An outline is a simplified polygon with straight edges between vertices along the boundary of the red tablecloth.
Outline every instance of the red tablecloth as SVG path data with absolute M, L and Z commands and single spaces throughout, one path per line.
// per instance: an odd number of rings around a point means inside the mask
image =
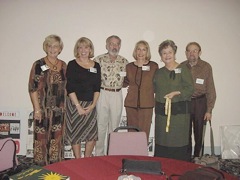
M 192 163 L 171 159 L 145 156 L 98 156 L 100 157 L 95 157 L 76 159 L 68 160 L 61 162 L 45 166 L 45 168 L 62 174 L 70 176 L 70 180 L 117 180 L 120 175 L 119 170 L 121 169 L 122 163 L 123 158 L 131 159 L 144 160 L 153 160 L 161 162 L 163 172 L 168 175 L 175 174 L 182 174 L 187 171 L 195 169 L 200 166 Z M 156 175 L 152 175 L 139 173 L 130 173 L 139 177 L 143 180 L 157 180 L 166 179 L 165 176 Z M 237 180 L 237 178 L 228 174 L 224 173 L 227 180 Z

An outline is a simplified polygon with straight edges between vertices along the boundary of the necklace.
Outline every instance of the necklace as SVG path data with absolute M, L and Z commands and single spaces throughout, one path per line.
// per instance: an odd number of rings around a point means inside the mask
M 51 63 L 52 62 L 48 59 L 47 55 L 46 57 L 47 59 L 50 64 L 52 65 L 53 69 L 53 70 L 57 70 L 57 65 L 59 61 L 57 60 L 59 59 L 56 59 L 55 64 Z

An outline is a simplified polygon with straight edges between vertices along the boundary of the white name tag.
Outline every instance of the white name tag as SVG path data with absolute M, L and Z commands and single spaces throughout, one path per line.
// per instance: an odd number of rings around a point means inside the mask
M 174 70 L 176 74 L 178 73 L 181 73 L 181 68 L 177 68 L 175 69 Z
M 45 71 L 49 69 L 49 65 L 48 67 L 46 64 L 41 66 L 42 71 Z
M 121 72 L 119 73 L 121 77 L 125 77 L 126 76 L 126 72 Z
M 95 73 L 97 73 L 97 69 L 92 67 L 90 67 L 90 72 Z
M 201 79 L 197 78 L 196 80 L 196 84 L 204 84 L 204 79 Z
M 142 66 L 142 71 L 150 71 L 150 66 Z

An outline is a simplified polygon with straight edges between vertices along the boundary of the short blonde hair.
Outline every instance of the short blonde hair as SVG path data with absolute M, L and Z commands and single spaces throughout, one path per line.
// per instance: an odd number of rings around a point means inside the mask
M 136 61 L 137 59 L 137 49 L 139 46 L 140 45 L 144 45 L 145 46 L 147 50 L 147 54 L 146 59 L 147 60 L 149 61 L 151 58 L 150 46 L 149 45 L 146 41 L 142 40 L 140 41 L 138 41 L 135 46 L 133 53 L 133 56 Z
M 46 37 L 44 42 L 43 43 L 43 49 L 47 54 L 47 46 L 53 44 L 54 42 L 58 42 L 60 46 L 62 52 L 63 46 L 64 46 L 62 41 L 60 37 L 57 35 L 51 34 L 53 35 L 50 35 Z M 59 55 L 61 53 L 60 51 Z
M 79 56 L 78 51 L 78 47 L 79 49 L 80 45 L 84 45 L 88 47 L 90 47 L 91 50 L 89 54 L 89 58 L 95 57 L 94 56 L 94 48 L 93 44 L 91 40 L 85 37 L 82 37 L 78 39 L 75 45 L 74 50 L 74 54 L 75 58 L 78 58 Z

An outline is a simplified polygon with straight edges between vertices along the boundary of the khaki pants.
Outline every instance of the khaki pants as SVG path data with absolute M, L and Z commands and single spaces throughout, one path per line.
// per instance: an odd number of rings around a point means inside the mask
M 97 103 L 97 112 L 98 132 L 98 140 L 96 144 L 95 150 L 96 156 L 101 156 L 106 154 L 107 149 L 106 145 L 105 140 L 108 134 L 118 127 L 119 125 L 122 113 L 123 104 L 122 89 L 118 92 L 113 92 L 101 89 L 100 95 L 99 99 Z

